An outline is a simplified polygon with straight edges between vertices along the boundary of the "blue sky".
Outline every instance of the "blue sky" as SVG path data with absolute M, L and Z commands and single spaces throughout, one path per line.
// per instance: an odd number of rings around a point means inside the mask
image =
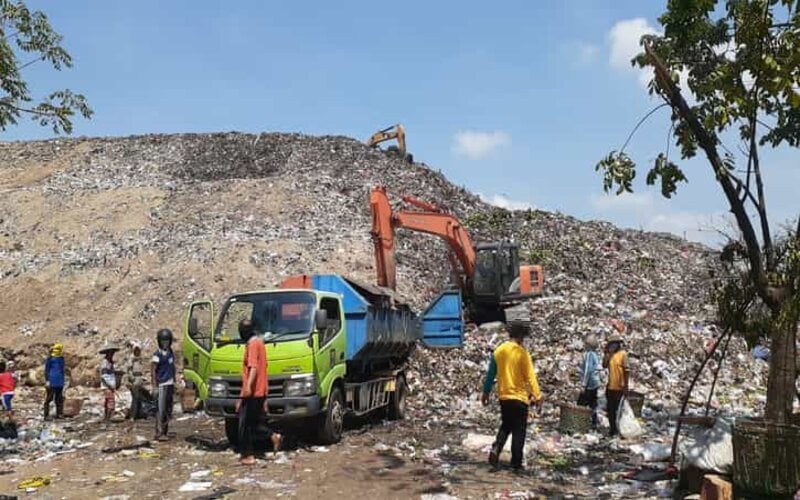
M 606 219 L 627 227 L 671 231 L 708 242 L 714 233 L 697 229 L 723 223 L 716 217 L 726 206 L 703 161 L 686 164 L 690 182 L 671 203 L 660 200 L 657 192 L 641 187 L 637 194 L 619 199 L 603 197 L 594 164 L 611 149 L 618 149 L 637 120 L 658 102 L 647 96 L 640 72 L 627 64 L 641 34 L 657 28 L 656 18 L 666 2 L 570 0 L 444 3 L 407 0 L 403 3 L 349 2 L 221 2 L 159 1 L 117 2 L 89 1 L 51 2 L 28 0 L 29 7 L 46 11 L 74 58 L 75 68 L 57 74 L 41 63 L 30 67 L 27 73 L 37 94 L 64 87 L 85 93 L 96 113 L 91 121 L 77 120 L 74 135 L 103 136 L 157 132 L 296 131 L 314 134 L 340 134 L 366 139 L 375 129 L 401 122 L 406 126 L 409 149 L 417 159 L 443 171 L 450 179 L 500 204 L 556 210 L 582 218 Z M 798 215 L 797 190 L 800 180 L 795 151 L 768 155 L 765 162 L 770 209 L 776 223 Z M 652 159 L 667 141 L 668 111 L 663 109 L 640 130 L 628 150 L 640 162 Z M 27 123 L 4 132 L 5 140 L 51 137 L 49 131 Z

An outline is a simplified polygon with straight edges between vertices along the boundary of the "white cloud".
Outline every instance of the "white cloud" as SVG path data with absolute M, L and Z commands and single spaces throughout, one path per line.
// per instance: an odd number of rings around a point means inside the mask
M 635 18 L 617 22 L 610 30 L 608 37 L 610 47 L 609 62 L 612 68 L 621 71 L 635 72 L 641 85 L 646 86 L 652 77 L 652 70 L 636 68 L 631 66 L 631 59 L 643 50 L 639 41 L 644 34 L 661 34 L 656 28 L 650 25 L 645 18 Z
M 510 135 L 502 131 L 483 132 L 473 131 L 460 131 L 455 134 L 453 140 L 452 151 L 459 156 L 464 156 L 472 160 L 478 160 L 486 157 L 495 150 L 502 147 L 508 147 L 511 143 L 511 139 Z
M 676 211 L 676 212 L 661 213 L 653 215 L 646 221 L 643 227 L 646 231 L 668 232 L 692 241 L 697 241 L 711 245 L 717 244 L 724 239 L 720 232 L 732 233 L 729 229 L 730 223 L 723 214 L 706 214 Z
M 674 205 L 649 191 L 634 193 L 625 193 L 619 196 L 611 195 L 593 195 L 590 199 L 590 206 L 602 217 L 606 217 L 622 227 L 633 227 L 654 232 L 664 232 L 709 245 L 718 245 L 723 239 L 717 230 L 732 234 L 729 218 L 720 213 L 703 213 L 673 210 Z
M 600 195 L 593 195 L 591 198 L 591 204 L 594 209 L 600 212 L 623 212 L 636 211 L 640 213 L 644 211 L 652 211 L 655 207 L 655 200 L 651 192 L 643 192 L 641 193 L 624 193 L 618 196 L 612 194 Z
M 479 193 L 479 197 L 485 202 L 495 206 L 509 210 L 530 210 L 535 209 L 534 205 L 526 201 L 512 199 L 502 194 L 496 194 L 489 197 Z

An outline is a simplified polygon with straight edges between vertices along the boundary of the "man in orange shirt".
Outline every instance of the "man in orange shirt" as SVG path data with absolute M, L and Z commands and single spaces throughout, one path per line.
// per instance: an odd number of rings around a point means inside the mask
M 603 361 L 603 367 L 609 369 L 609 376 L 606 394 L 607 402 L 607 411 L 609 420 L 610 430 L 609 435 L 614 436 L 618 434 L 617 421 L 617 413 L 621 401 L 628 391 L 629 383 L 628 353 L 622 347 L 623 342 L 620 335 L 614 334 L 609 337 Z
M 240 338 L 246 342 L 245 354 L 243 360 L 241 398 L 237 408 L 239 415 L 239 440 L 241 456 L 240 461 L 242 465 L 255 465 L 255 458 L 253 452 L 256 435 L 259 423 L 264 419 L 264 414 L 267 408 L 267 402 L 266 398 L 268 385 L 267 372 L 267 362 L 265 345 L 262 339 L 254 334 L 254 326 L 251 320 L 242 320 L 239 324 Z M 279 450 L 282 439 L 281 435 L 268 430 L 275 451 Z

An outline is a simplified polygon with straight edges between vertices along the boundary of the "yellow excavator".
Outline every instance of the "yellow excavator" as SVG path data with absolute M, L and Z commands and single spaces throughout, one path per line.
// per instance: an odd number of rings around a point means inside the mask
M 368 145 L 373 148 L 377 147 L 380 143 L 394 139 L 397 139 L 397 146 L 389 146 L 387 149 L 388 152 L 396 154 L 409 163 L 413 163 L 413 156 L 409 153 L 407 153 L 405 138 L 405 130 L 402 124 L 397 124 L 386 128 L 379 130 L 372 135 L 368 141 Z

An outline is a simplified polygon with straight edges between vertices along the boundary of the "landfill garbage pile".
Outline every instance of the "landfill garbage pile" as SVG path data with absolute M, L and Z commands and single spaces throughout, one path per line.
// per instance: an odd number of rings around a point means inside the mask
M 373 185 L 384 184 L 396 200 L 406 193 L 449 209 L 468 227 L 475 241 L 509 238 L 520 243 L 522 262 L 545 265 L 546 296 L 531 303 L 537 366 L 546 389 L 573 376 L 580 352 L 579 339 L 587 332 L 608 330 L 607 320 L 618 319 L 632 325 L 631 350 L 648 370 L 639 371 L 635 380 L 653 385 L 664 397 L 674 397 L 710 328 L 705 289 L 715 256 L 706 248 L 669 235 L 618 229 L 608 223 L 580 221 L 564 215 L 535 210 L 512 212 L 491 206 L 423 164 L 410 164 L 347 137 L 270 133 L 260 135 L 225 133 L 219 134 L 147 135 L 122 138 L 88 138 L 0 144 L 0 186 L 7 192 L 0 202 L 0 298 L 9 326 L 2 334 L 5 345 L 14 345 L 18 370 L 33 368 L 40 362 L 39 350 L 53 340 L 65 341 L 68 357 L 73 349 L 80 351 L 79 363 L 93 358 L 94 350 L 106 340 L 122 343 L 133 338 L 148 338 L 161 325 L 178 330 L 184 306 L 200 297 L 220 300 L 233 291 L 274 286 L 285 276 L 302 273 L 337 272 L 370 282 L 374 277 L 368 196 Z M 398 289 L 419 311 L 449 279 L 445 245 L 434 237 L 403 231 L 398 236 Z M 483 336 L 473 336 L 462 354 L 429 354 L 465 372 L 481 370 L 491 343 Z M 471 389 L 478 387 L 474 377 L 468 377 Z

